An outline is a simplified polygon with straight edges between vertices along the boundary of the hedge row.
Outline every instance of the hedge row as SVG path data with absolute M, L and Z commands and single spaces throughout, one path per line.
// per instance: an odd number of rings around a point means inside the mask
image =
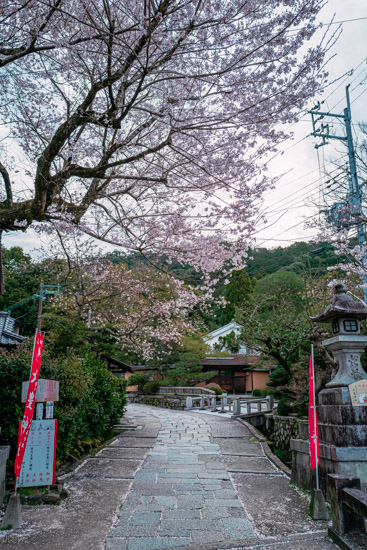
M 40 377 L 60 381 L 60 400 L 55 404 L 54 417 L 58 419 L 57 456 L 58 463 L 67 461 L 72 456 L 80 456 L 88 448 L 103 440 L 105 434 L 123 415 L 126 402 L 126 383 L 109 372 L 104 365 L 87 353 L 81 356 L 71 355 L 56 359 L 48 356 L 46 342 L 43 354 Z M 11 444 L 11 458 L 15 457 L 18 433 L 18 422 L 23 416 L 24 406 L 21 402 L 21 382 L 29 379 L 32 350 L 30 341 L 12 352 L 0 350 L 0 408 L 1 444 Z

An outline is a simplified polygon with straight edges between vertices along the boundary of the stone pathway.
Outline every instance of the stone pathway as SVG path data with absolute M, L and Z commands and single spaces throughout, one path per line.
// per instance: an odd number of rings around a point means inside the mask
M 177 550 L 264 549 L 269 550 L 338 550 L 326 537 L 326 523 L 314 522 L 307 518 L 308 500 L 304 495 L 290 487 L 288 478 L 274 467 L 265 455 L 261 445 L 241 423 L 222 415 L 193 412 L 172 411 L 139 405 L 129 405 L 122 422 L 125 426 L 135 424 L 135 430 L 125 429 L 116 439 L 93 457 L 88 458 L 63 479 L 69 497 L 58 506 L 22 506 L 23 523 L 20 529 L 0 533 L 0 549 L 17 550 L 21 546 L 30 550 L 155 550 L 170 548 Z
M 289 488 L 289 482 L 285 475 L 277 470 L 265 456 L 259 443 L 255 441 L 248 429 L 233 419 L 225 419 L 218 416 L 162 410 L 150 408 L 151 416 L 160 422 L 161 427 L 154 447 L 135 477 L 130 493 L 120 509 L 118 521 L 107 539 L 106 550 L 157 550 L 169 548 L 202 548 L 265 547 L 264 536 L 289 535 L 295 537 L 289 548 L 303 548 L 297 544 L 297 535 L 315 530 L 315 523 L 306 520 L 307 501 Z M 279 515 L 270 502 L 264 503 L 263 484 L 267 492 L 277 501 L 274 489 L 284 498 Z M 247 502 L 250 511 L 263 515 L 263 521 L 258 523 L 246 512 L 239 495 Z M 324 540 L 324 532 L 318 537 L 317 548 L 334 548 L 332 544 Z M 246 496 L 246 486 L 250 497 L 257 503 L 254 511 Z M 139 406 L 129 407 L 130 412 L 139 410 Z M 323 530 L 326 525 L 318 525 L 318 529 Z M 275 542 L 268 539 L 269 548 Z M 148 407 L 140 407 L 140 411 L 146 411 Z M 291 494 L 284 497 L 284 490 Z M 258 487 L 260 499 L 255 493 Z

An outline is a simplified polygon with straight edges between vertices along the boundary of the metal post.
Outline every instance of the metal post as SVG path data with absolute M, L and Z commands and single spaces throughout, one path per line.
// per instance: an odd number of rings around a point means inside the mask
M 40 293 L 39 304 L 38 319 L 37 332 L 41 332 L 42 313 L 43 299 L 44 285 L 42 281 L 40 284 Z

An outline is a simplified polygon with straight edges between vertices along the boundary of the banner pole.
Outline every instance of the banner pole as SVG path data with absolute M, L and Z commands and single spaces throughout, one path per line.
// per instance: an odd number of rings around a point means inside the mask
M 317 432 L 317 428 L 316 405 L 315 382 L 314 358 L 314 346 L 315 345 L 311 344 L 312 366 L 313 389 L 314 417 L 314 439 L 315 451 L 316 473 L 315 471 L 316 477 L 316 489 L 319 490 L 319 485 L 318 464 L 319 459 L 318 455 Z

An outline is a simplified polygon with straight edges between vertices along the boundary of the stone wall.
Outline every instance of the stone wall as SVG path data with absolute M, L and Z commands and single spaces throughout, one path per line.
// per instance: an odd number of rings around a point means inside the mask
M 267 429 L 274 444 L 275 448 L 282 450 L 289 451 L 290 449 L 290 440 L 299 437 L 300 428 L 300 423 L 305 422 L 299 419 L 287 416 L 267 415 Z
M 130 403 L 135 403 L 148 405 L 171 409 L 180 410 L 184 410 L 186 403 L 186 396 L 168 396 L 160 395 L 156 396 L 140 395 L 136 395 L 133 397 L 128 398 Z

